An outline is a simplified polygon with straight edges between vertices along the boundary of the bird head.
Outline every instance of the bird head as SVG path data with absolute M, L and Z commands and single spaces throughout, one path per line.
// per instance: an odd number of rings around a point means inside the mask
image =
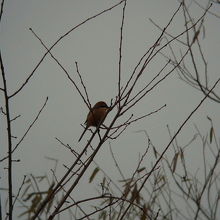
M 94 106 L 93 109 L 98 108 L 109 108 L 107 104 L 103 101 L 101 101 L 97 102 Z

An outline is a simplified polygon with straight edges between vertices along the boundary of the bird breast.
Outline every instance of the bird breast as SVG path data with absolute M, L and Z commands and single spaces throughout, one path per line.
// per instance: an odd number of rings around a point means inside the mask
M 87 125 L 88 127 L 93 126 L 97 127 L 102 121 L 105 117 L 107 113 L 108 109 L 109 108 L 95 108 L 97 109 L 92 109 L 94 110 L 90 111 L 87 117 Z

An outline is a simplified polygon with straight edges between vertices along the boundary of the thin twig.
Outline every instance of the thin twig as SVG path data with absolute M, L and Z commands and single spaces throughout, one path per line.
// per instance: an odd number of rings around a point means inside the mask
M 206 7 L 205 7 L 198 3 L 198 1 L 194 0 L 193 2 L 198 5 L 201 9 L 206 10 Z M 220 16 L 217 14 L 210 11 L 208 11 L 208 13 L 220 19 Z
M 128 104 L 132 102 L 134 100 L 141 94 L 143 93 L 141 92 L 144 92 L 155 80 L 155 79 L 159 77 L 160 75 L 165 69 L 170 62 L 170 60 L 168 60 L 164 66 L 159 72 L 160 73 L 156 74 L 155 78 L 154 76 L 153 79 L 145 86 L 144 87 L 144 88 L 138 91 L 137 94 L 132 97 L 127 103 Z
M 156 41 L 151 48 L 153 49 L 150 49 L 148 57 L 146 58 L 142 66 L 140 71 L 137 73 L 136 78 L 135 78 L 133 83 L 130 87 L 129 91 L 127 92 L 125 102 L 123 103 L 127 103 L 128 100 L 131 94 L 134 89 L 134 88 L 140 77 L 143 73 L 150 61 L 156 56 L 157 52 L 154 53 L 154 52 L 156 48 L 159 44 L 160 40 L 161 40 L 164 33 L 168 27 L 169 27 L 173 20 L 176 15 L 180 9 L 180 8 L 182 4 L 181 3 L 170 19 L 165 27 Z M 162 49 L 167 46 L 165 45 L 158 50 L 162 50 Z M 135 72 L 132 73 L 132 74 L 133 75 Z M 180 35 L 180 37 L 182 33 L 183 34 L 182 32 Z M 130 77 L 129 82 L 131 79 Z M 177 38 L 179 37 L 178 35 Z M 133 77 L 132 75 L 131 77 Z M 136 70 L 136 67 L 135 68 Z
M 15 121 L 17 118 L 21 117 L 21 115 L 19 115 L 15 116 L 15 117 L 11 119 L 11 122 Z
M 138 190 L 138 193 L 140 193 L 140 192 L 144 186 L 148 179 L 151 175 L 159 163 L 161 159 L 162 159 L 164 155 L 167 151 L 172 143 L 178 135 L 182 129 L 192 116 L 199 108 L 207 98 L 209 94 L 216 86 L 220 81 L 220 77 L 215 83 L 212 88 L 211 88 L 209 92 L 200 102 L 196 107 L 189 115 L 184 121 L 179 128 L 173 137 L 165 148 L 161 155 L 160 156 L 157 160 L 149 173 Z M 121 220 L 124 218 L 128 210 L 130 209 L 131 205 L 130 203 L 127 208 L 125 210 L 123 214 L 120 219 Z M 137 198 L 135 197 L 131 199 L 131 203 Z
M 98 13 L 86 19 L 82 22 L 72 28 L 67 32 L 57 39 L 53 44 L 47 51 L 43 56 L 41 59 L 30 74 L 29 75 L 23 84 L 13 93 L 8 97 L 11 98 L 15 96 L 18 93 L 26 86 L 28 82 L 32 77 L 37 69 L 43 61 L 44 59 L 47 55 L 61 40 L 67 36 L 76 29 L 89 21 L 107 12 L 112 10 L 114 8 L 121 4 L 121 3 L 125 1 L 126 0 L 121 0 L 120 2 Z
M 120 34 L 119 49 L 119 65 L 118 80 L 118 98 L 119 102 L 118 103 L 120 109 L 121 92 L 121 72 L 122 62 L 121 64 L 122 60 L 122 51 L 123 35 L 124 20 L 125 18 L 125 12 L 127 1 L 128 0 L 125 0 L 124 3 L 123 11 L 122 16 L 122 18 L 120 30 Z
M 32 28 L 29 29 L 33 34 L 40 42 L 48 52 L 54 60 L 60 67 L 64 72 L 67 77 L 74 86 L 79 94 L 82 98 L 84 102 L 90 110 L 90 107 L 83 95 L 76 83 L 71 77 L 68 72 L 56 57 L 51 53 L 49 48 L 45 45 L 41 38 L 36 34 Z
M 81 203 L 82 203 L 94 200 L 105 199 L 116 200 L 116 202 L 120 201 L 120 200 L 124 201 L 128 203 L 130 203 L 130 200 L 123 198 L 116 197 L 112 195 L 108 195 L 104 194 L 104 195 L 93 197 L 86 199 L 81 200 L 76 202 L 75 203 L 68 206 L 60 210 L 59 213 L 60 213 L 68 209 Z M 132 204 L 134 205 L 138 208 L 143 211 L 143 208 L 139 205 L 135 203 Z
M 149 21 L 155 25 L 159 30 L 163 31 L 163 27 L 162 29 L 157 23 L 156 25 L 156 21 L 155 23 L 150 17 L 149 20 Z M 165 34 L 172 38 L 173 38 L 175 37 L 166 31 L 164 31 Z M 178 39 L 175 40 L 182 44 L 186 46 L 188 45 L 184 42 Z
M 52 197 L 59 191 L 60 187 L 62 187 L 62 184 L 66 179 L 72 171 L 76 165 L 77 165 L 81 158 L 85 153 L 90 145 L 91 142 L 98 131 L 100 126 L 98 126 L 85 146 L 82 151 L 71 166 L 61 179 L 53 189 L 50 194 L 50 195 L 47 196 L 36 211 L 32 219 L 33 220 L 37 218 L 41 212 L 45 207 Z M 61 207 L 66 200 L 69 195 L 75 187 L 82 176 L 87 169 L 90 164 L 93 160 L 93 159 L 102 145 L 105 139 L 108 134 L 109 130 L 107 130 L 105 135 L 103 137 L 98 146 L 95 150 L 92 155 L 89 159 L 88 162 L 77 178 L 66 194 L 63 198 L 59 203 L 55 210 L 52 214 L 50 218 L 51 220 L 56 214 L 56 213 Z M 119 112 L 118 112 L 112 122 L 110 126 L 110 128 L 112 127 L 115 122 L 118 116 Z M 104 118 L 102 122 L 100 123 L 101 125 L 105 118 Z
M 37 115 L 33 121 L 29 126 L 24 134 L 15 146 L 11 152 L 12 153 L 15 151 L 24 139 L 26 137 L 30 130 L 38 119 L 41 113 L 45 107 L 47 103 L 48 99 L 48 97 L 47 97 L 45 102 L 39 111 Z M 5 157 L 0 160 L 0 162 L 1 162 L 8 158 L 8 156 Z
M 12 142 L 11 123 L 10 114 L 9 103 L 9 99 L 8 95 L 7 84 L 5 76 L 5 72 L 2 58 L 1 51 L 0 52 L 0 60 L 1 70 L 3 82 L 4 89 L 5 107 L 7 109 L 5 109 L 7 124 L 7 135 L 8 153 L 8 157 L 7 155 L 8 161 L 8 201 L 9 199 L 8 214 L 9 220 L 12 220 L 13 218 L 13 197 L 12 174 L 13 176 L 12 169 Z
M 98 152 L 105 141 L 107 136 L 110 131 L 111 128 L 114 124 L 118 117 L 120 113 L 119 109 L 112 121 L 109 127 L 106 131 L 106 132 L 100 141 L 97 147 L 92 154 L 89 159 L 87 163 L 83 168 L 82 170 L 78 175 L 76 179 L 71 186 L 67 192 L 63 197 L 54 211 L 49 218 L 49 220 L 52 220 L 59 211 L 70 194 L 77 185 L 79 181 L 92 162 L 95 156 Z M 99 127 L 97 127 L 96 130 L 92 136 L 84 149 L 80 155 L 81 156 L 87 148 L 89 145 L 91 141 L 94 136 L 94 134 L 98 131 Z M 75 164 L 78 160 L 77 160 L 73 163 Z
M 17 199 L 18 199 L 19 196 L 22 188 L 24 184 L 26 179 L 26 175 L 24 175 L 23 180 L 19 188 L 17 195 L 16 194 L 13 204 L 13 208 L 15 204 Z
M 82 85 L 86 96 L 86 99 L 88 103 L 87 107 L 88 106 L 89 106 L 89 110 L 91 110 L 92 106 L 91 108 L 91 104 L 89 100 L 89 96 L 87 90 L 87 89 L 83 81 L 82 76 L 79 71 L 78 63 L 76 62 L 75 62 L 77 73 L 80 79 L 80 81 Z
M 181 36 L 191 29 L 199 22 L 203 19 L 207 11 L 195 22 L 195 24 L 191 26 L 184 31 L 177 35 L 177 36 L 170 40 L 153 54 L 152 53 L 150 54 L 144 63 L 142 68 L 138 74 L 135 81 L 131 87 L 129 91 L 126 95 L 127 96 L 126 101 L 127 101 L 136 83 L 139 76 L 140 75 L 142 74 L 146 66 L 157 54 L 159 52 L 173 41 Z M 190 48 L 189 46 L 187 50 L 185 53 L 181 58 L 179 62 L 162 78 L 157 82 L 151 88 L 146 91 L 129 106 L 122 112 L 122 114 L 128 110 L 138 102 L 144 97 L 146 96 L 146 94 L 153 90 L 156 86 L 172 73 L 180 64 L 184 58 L 190 50 Z M 164 32 L 168 26 L 167 24 L 166 28 L 164 28 Z M 171 20 L 167 23 L 170 24 Z M 208 10 L 211 6 L 210 7 L 206 9 Z M 177 12 L 176 10 L 175 14 Z M 162 37 L 162 35 L 159 36 Z M 193 43 L 192 41 L 191 45 Z M 149 57 L 151 55 L 153 56 Z M 208 94 L 210 94 L 209 92 Z M 179 11 L 179 8 L 178 9 Z M 173 17 L 172 18 L 173 20 Z
M 111 146 L 111 144 L 109 141 L 109 147 L 111 155 L 114 161 L 115 165 L 123 180 L 125 180 L 125 177 L 119 166 L 114 154 Z
M 5 0 L 2 0 L 1 5 L 0 18 L 0 23 L 2 18 L 3 13 L 4 1 Z

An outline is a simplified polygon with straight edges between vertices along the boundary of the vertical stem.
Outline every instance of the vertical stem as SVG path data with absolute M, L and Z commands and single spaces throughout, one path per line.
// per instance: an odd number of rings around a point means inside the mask
M 58 204 L 54 211 L 53 212 L 48 219 L 49 220 L 50 220 L 54 219 L 55 215 L 57 215 L 58 214 L 60 209 L 63 205 L 66 200 L 70 194 L 77 185 L 79 182 L 79 181 L 92 162 L 99 150 L 105 141 L 106 138 L 111 129 L 115 122 L 118 118 L 120 114 L 121 109 L 118 109 L 118 111 L 115 116 L 105 133 L 101 140 L 100 141 L 97 147 L 92 154 L 89 159 L 87 163 L 82 170 L 78 175 L 76 179 L 73 183 L 69 189 Z M 103 120 L 104 122 L 104 119 Z M 98 130 L 98 127 L 97 128 Z
M 119 50 L 119 65 L 118 80 L 118 100 L 121 100 L 121 69 L 122 63 L 121 65 L 122 57 L 122 51 L 123 35 L 123 30 L 124 24 L 125 12 L 126 4 L 126 0 L 124 2 L 123 12 L 122 14 L 122 18 L 120 30 L 120 35 Z M 118 103 L 119 105 L 119 109 L 120 107 L 120 101 Z
M 12 220 L 13 205 L 13 201 L 12 184 L 12 150 L 11 131 L 11 124 L 10 117 L 9 104 L 9 100 L 7 92 L 7 87 L 5 75 L 3 63 L 1 54 L 1 50 L 0 53 L 0 61 L 2 76 L 4 88 L 5 106 L 5 111 L 7 122 L 7 127 L 8 145 L 8 198 L 9 202 L 8 211 L 9 220 Z

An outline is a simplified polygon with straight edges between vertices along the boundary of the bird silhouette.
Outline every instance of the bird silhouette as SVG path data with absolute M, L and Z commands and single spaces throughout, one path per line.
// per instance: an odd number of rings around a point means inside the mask
M 85 121 L 86 126 L 78 141 L 79 142 L 82 138 L 85 133 L 89 127 L 93 126 L 94 127 L 99 127 L 100 125 L 104 120 L 109 110 L 109 108 L 107 104 L 103 101 L 99 101 L 92 107 L 87 116 L 86 123 Z

